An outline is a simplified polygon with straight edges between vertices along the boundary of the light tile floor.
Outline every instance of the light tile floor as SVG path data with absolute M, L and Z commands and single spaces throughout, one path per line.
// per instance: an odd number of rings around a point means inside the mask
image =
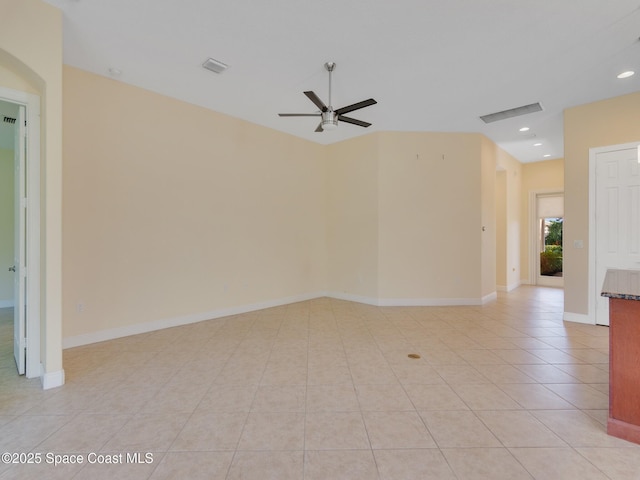
M 38 381 L 17 377 L 13 361 L 11 310 L 4 309 L 0 323 L 0 452 L 42 453 L 41 464 L 19 466 L 0 464 L 0 479 L 173 479 L 382 480 L 415 479 L 640 479 L 640 446 L 605 435 L 608 403 L 608 328 L 562 322 L 563 290 L 524 286 L 483 307 L 425 307 L 381 308 L 326 298 L 65 350 L 63 359 L 68 383 L 60 388 L 42 392 Z M 85 464 L 51 465 L 46 454 L 82 454 Z M 122 453 L 124 464 L 87 463 L 91 452 L 117 460 Z M 126 454 L 141 453 L 140 463 L 127 463 Z M 420 359 L 407 358 L 410 353 L 420 354 Z M 143 464 L 147 451 L 152 462 Z

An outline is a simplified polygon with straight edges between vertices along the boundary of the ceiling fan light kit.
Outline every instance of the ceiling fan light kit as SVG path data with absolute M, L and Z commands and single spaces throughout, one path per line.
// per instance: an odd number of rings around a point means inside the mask
M 322 130 L 329 131 L 337 129 L 338 123 L 337 116 L 333 111 L 322 112 L 322 122 L 321 124 Z
M 377 103 L 374 99 L 371 98 L 351 105 L 334 110 L 331 105 L 332 81 L 332 73 L 336 66 L 335 62 L 328 62 L 324 65 L 329 74 L 329 87 L 328 106 L 312 91 L 305 91 L 304 93 L 321 111 L 315 114 L 293 113 L 280 113 L 279 116 L 283 117 L 298 116 L 302 117 L 307 116 L 319 116 L 321 121 L 315 130 L 315 132 L 331 131 L 337 129 L 339 121 L 367 128 L 372 124 L 342 115 Z

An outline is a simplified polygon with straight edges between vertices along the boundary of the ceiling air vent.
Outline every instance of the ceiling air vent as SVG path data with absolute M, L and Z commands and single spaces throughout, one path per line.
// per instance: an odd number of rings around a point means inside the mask
M 5 116 L 4 117 L 4 123 L 15 124 L 16 122 L 16 118 Z
M 220 73 L 224 72 L 228 67 L 229 66 L 219 61 L 215 60 L 211 58 L 208 58 L 202 65 L 204 68 L 219 74 Z
M 511 109 L 485 115 L 479 117 L 486 123 L 491 123 L 502 120 L 515 117 L 537 112 L 542 111 L 541 103 L 535 103 L 527 105 L 518 107 Z

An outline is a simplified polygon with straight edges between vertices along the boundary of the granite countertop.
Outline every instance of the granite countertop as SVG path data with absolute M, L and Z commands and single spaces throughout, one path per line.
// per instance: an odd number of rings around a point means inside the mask
M 609 269 L 606 274 L 601 295 L 605 297 L 640 301 L 640 270 L 627 270 Z

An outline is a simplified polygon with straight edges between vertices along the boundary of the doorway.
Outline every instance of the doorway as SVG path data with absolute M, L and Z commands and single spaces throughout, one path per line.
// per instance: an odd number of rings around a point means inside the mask
M 532 192 L 530 203 L 531 212 L 530 265 L 530 271 L 531 283 L 535 285 L 558 287 L 564 287 L 563 272 L 563 236 L 564 214 L 564 192 L 553 191 L 551 192 Z
M 25 223 L 16 216 L 20 214 L 17 199 L 20 195 L 20 171 L 25 169 L 19 166 L 21 162 L 20 153 L 16 151 L 19 134 L 19 128 L 24 107 L 14 103 L 0 100 L 0 190 L 2 197 L 0 205 L 0 275 L 0 317 L 2 321 L 2 344 L 11 342 L 18 374 L 25 374 L 26 366 L 26 349 L 24 343 L 26 325 L 24 319 L 24 310 L 21 304 L 24 297 L 21 283 L 16 272 L 16 258 L 23 257 L 20 239 L 23 235 L 17 231 L 16 225 Z
M 590 241 L 594 248 L 590 249 L 590 311 L 594 313 L 594 323 L 601 325 L 609 325 L 609 303 L 607 298 L 601 297 L 600 293 L 607 269 L 640 269 L 640 142 L 631 144 L 592 149 L 590 153 Z
M 15 124 L 18 112 L 18 105 L 0 100 L 0 308 L 6 316 L 8 310 L 14 307 L 13 275 L 9 268 L 13 265 L 14 255 L 14 162 Z
M 32 378 L 41 376 L 40 367 L 40 118 L 39 114 L 40 100 L 38 96 L 0 87 L 0 159 L 2 163 L 2 183 L 8 190 L 9 199 L 4 198 L 0 221 L 3 231 L 0 257 L 3 261 L 0 267 L 0 297 L 3 319 L 13 311 L 13 333 L 14 357 L 18 373 Z

